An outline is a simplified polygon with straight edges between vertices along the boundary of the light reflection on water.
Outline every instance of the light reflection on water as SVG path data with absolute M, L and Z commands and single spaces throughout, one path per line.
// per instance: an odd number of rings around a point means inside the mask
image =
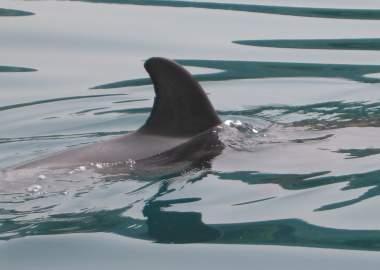
M 331 249 L 378 251 L 380 247 L 380 224 L 377 214 L 380 191 L 379 159 L 380 155 L 379 123 L 380 109 L 379 78 L 370 74 L 380 73 L 378 34 L 380 13 L 378 9 L 366 9 L 286 6 L 281 2 L 264 5 L 254 1 L 245 4 L 190 1 L 4 1 L 0 9 L 0 27 L 4 41 L 0 45 L 0 126 L 0 168 L 4 169 L 51 153 L 128 133 L 141 125 L 149 115 L 153 100 L 153 90 L 142 66 L 143 61 L 152 56 L 167 56 L 190 68 L 205 88 L 222 119 L 238 120 L 260 131 L 258 135 L 242 130 L 226 129 L 220 134 L 227 148 L 210 162 L 172 173 L 169 169 L 160 175 L 138 174 L 97 174 L 87 171 L 68 176 L 59 174 L 31 181 L 42 188 L 26 190 L 32 183 L 25 183 L 25 192 L 4 192 L 0 196 L 0 239 L 23 246 L 34 235 L 43 242 L 63 234 L 84 233 L 88 241 L 99 233 L 119 235 L 137 247 L 133 239 L 162 243 L 205 243 L 198 248 L 207 254 L 208 243 L 237 249 L 234 244 L 292 246 Z M 343 258 L 336 263 L 341 267 L 350 268 Z M 155 23 L 145 21 L 147 17 L 156 18 Z M 182 24 L 172 24 L 178 17 Z M 6 173 L 2 172 L 0 179 L 6 179 Z

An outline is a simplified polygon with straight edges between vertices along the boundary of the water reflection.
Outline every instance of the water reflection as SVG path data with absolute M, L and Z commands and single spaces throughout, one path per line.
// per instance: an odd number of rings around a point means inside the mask
M 98 98 L 112 96 L 123 96 L 126 94 L 105 94 L 101 95 L 94 95 L 76 96 L 66 97 L 56 98 L 52 99 L 40 100 L 29 102 L 14 104 L 0 107 L 0 111 L 3 111 L 8 110 L 37 105 L 49 103 L 59 102 L 63 101 L 72 100 L 85 99 L 94 98 Z
M 239 192 L 245 192 L 248 186 L 254 190 L 263 184 L 274 184 L 291 193 L 341 183 L 343 192 L 355 190 L 353 199 L 341 199 L 339 192 L 332 191 L 331 201 L 316 206 L 312 215 L 337 214 L 338 218 L 352 209 L 341 209 L 380 196 L 380 171 L 373 168 L 380 151 L 373 139 L 362 148 L 355 143 L 366 139 L 367 131 L 363 128 L 359 136 L 350 141 L 336 139 L 336 143 L 347 143 L 343 146 L 324 150 L 334 152 L 338 159 L 351 159 L 361 165 L 360 172 L 336 176 L 330 175 L 328 169 L 335 169 L 334 163 L 328 168 L 297 168 L 305 174 L 273 173 L 280 168 L 271 168 L 266 172 L 254 171 L 252 167 L 242 169 L 226 157 L 229 169 L 219 167 L 220 171 L 212 171 L 211 159 L 221 151 L 210 151 L 200 142 L 182 149 L 179 153 L 159 156 L 153 161 L 167 162 L 170 166 L 164 167 L 161 175 L 152 175 L 150 170 L 140 176 L 129 174 L 102 175 L 101 183 L 94 183 L 92 174 L 87 179 L 75 178 L 76 183 L 67 183 L 76 192 L 75 196 L 58 194 L 55 200 L 43 193 L 39 201 L 14 198 L 1 194 L 0 211 L 0 239 L 7 240 L 36 235 L 53 235 L 60 234 L 104 232 L 163 243 L 197 243 L 267 245 L 278 245 L 379 251 L 380 247 L 380 230 L 351 230 L 317 226 L 298 218 L 275 219 L 269 208 L 264 208 L 270 213 L 260 221 L 240 223 L 233 219 L 228 225 L 218 221 L 213 224 L 207 222 L 206 212 L 215 206 L 223 208 L 218 219 L 225 218 L 223 205 L 227 204 L 226 192 L 214 189 L 212 195 L 201 195 L 204 182 L 211 181 L 208 176 L 218 176 L 217 184 L 229 191 L 228 182 L 236 184 L 240 181 L 243 187 L 231 200 L 234 204 L 226 205 L 226 212 L 245 208 L 249 210 L 267 203 L 279 206 L 272 193 L 256 197 L 253 192 L 242 199 Z M 43 141 L 63 140 L 68 146 L 73 138 L 88 138 L 126 134 L 135 124 L 132 115 L 149 113 L 151 109 L 138 101 L 147 101 L 146 96 L 133 95 L 132 90 L 130 95 L 137 99 L 115 101 L 112 105 L 101 103 L 78 104 L 74 110 L 63 108 L 66 103 L 60 101 L 100 98 L 113 95 L 74 96 L 68 92 L 62 94 L 63 98 L 46 99 L 32 98 L 32 102 L 15 101 L 10 105 L 0 107 L 5 116 L 18 116 L 15 120 L 25 118 L 25 109 L 30 106 L 49 105 L 73 116 L 86 114 L 94 124 L 79 130 L 70 126 L 63 131 L 51 124 L 52 131 L 41 130 L 38 137 L 20 121 L 19 126 L 21 131 L 0 139 L 0 144 L 8 148 L 3 149 L 7 160 L 7 153 L 27 153 L 29 145 L 35 144 L 30 151 L 39 151 Z M 274 105 L 263 102 L 255 107 L 246 107 L 242 110 L 218 111 L 224 117 L 234 116 L 242 121 L 248 118 L 265 117 L 274 122 L 284 120 L 292 126 L 310 127 L 315 130 L 336 129 L 346 127 L 380 127 L 380 103 L 363 93 L 360 100 L 367 99 L 371 102 L 344 101 L 347 96 L 332 95 L 337 101 L 318 103 L 314 100 L 299 101 L 298 97 L 284 105 Z M 182 65 L 215 69 L 220 71 L 195 76 L 199 81 L 219 81 L 245 79 L 295 77 L 338 78 L 366 83 L 380 83 L 380 78 L 368 78 L 367 74 L 380 73 L 380 65 L 352 65 L 246 61 L 196 60 L 178 60 Z M 87 0 L 87 2 L 198 8 L 229 11 L 254 12 L 283 15 L 326 18 L 380 20 L 380 10 L 311 8 L 225 3 L 179 1 Z M 380 39 L 269 40 L 237 41 L 238 44 L 270 47 L 307 49 L 380 50 Z M 94 88 L 111 88 L 146 85 L 152 84 L 149 77 L 99 85 Z M 195 167 L 201 168 L 200 175 L 192 176 L 187 182 L 182 174 L 173 173 L 173 169 L 190 170 Z M 131 193 L 116 184 L 133 177 L 138 182 Z M 130 54 L 143 59 L 161 48 L 153 46 Z M 362 225 L 371 227 L 371 206 L 363 206 Z M 38 71 L 31 68 L 0 66 L 0 72 L 25 72 Z M 132 114 L 108 125 L 101 115 Z M 0 16 L 33 15 L 28 12 L 0 9 Z M 202 208 L 180 211 L 175 209 L 183 205 L 198 204 Z M 290 142 L 303 143 L 309 140 L 323 140 L 332 135 L 320 136 L 310 139 L 298 139 Z M 247 221 L 258 220 L 251 212 L 243 212 L 242 218 Z M 202 159 L 192 156 L 194 149 L 201 149 L 207 158 Z M 94 189 L 102 189 L 103 184 L 112 187 L 108 192 L 93 192 Z M 227 37 L 226 44 L 212 44 L 218 50 L 236 37 Z M 63 70 L 54 64 L 46 75 Z M 74 71 L 68 68 L 59 77 L 65 78 Z M 173 177 L 181 180 L 181 186 L 171 185 Z M 56 114 L 43 111 L 45 119 L 51 119 Z M 67 84 L 65 88 L 82 89 L 81 85 Z M 144 36 L 139 36 L 139 43 L 152 41 Z M 110 51 L 107 43 L 102 52 L 108 57 Z M 250 139 L 242 137 L 246 143 L 253 144 L 257 137 Z M 187 188 L 195 192 L 188 196 L 181 191 Z M 180 51 L 185 55 L 194 55 L 195 51 Z M 78 20 L 84 14 L 78 5 Z M 80 49 L 69 53 L 84 55 Z M 45 85 L 37 86 L 32 87 L 45 91 Z M 4 118 L 4 124 L 17 121 Z M 362 173 L 366 165 L 370 166 L 370 171 Z M 97 81 L 96 73 L 87 75 Z M 226 58 L 237 59 L 232 52 Z M 67 32 L 80 33 L 73 29 L 67 28 Z M 164 196 L 169 194 L 176 199 L 168 199 Z M 310 205 L 302 196 L 301 202 Z M 285 90 L 294 86 L 289 82 Z M 321 201 L 324 195 L 316 194 Z M 288 104 L 304 104 L 308 105 L 294 106 Z M 239 46 L 230 46 L 236 49 L 243 48 Z M 43 121 L 44 126 L 52 122 Z M 34 118 L 33 113 L 26 118 Z M 71 124 L 74 119 L 66 119 Z M 84 185 L 80 180 L 88 180 Z M 276 19 L 280 16 L 267 16 Z M 189 164 L 188 159 L 196 161 Z M 345 226 L 343 218 L 340 225 Z M 242 13 L 233 13 L 238 17 Z M 201 60 L 205 56 L 197 55 Z M 52 81 L 50 85 L 59 85 Z M 106 78 L 104 82 L 113 81 Z M 101 57 L 101 53 L 93 57 Z M 311 159 L 304 154 L 306 160 Z M 172 164 L 174 160 L 181 162 Z M 207 46 L 201 49 L 209 50 Z M 311 84 L 315 82 L 304 80 Z M 235 144 L 241 142 L 232 140 Z M 83 190 L 76 190 L 78 186 Z
M 181 212 L 165 211 L 165 208 L 175 204 L 190 203 L 201 199 L 199 198 L 184 198 L 170 201 L 149 201 L 144 208 L 144 213 L 146 220 L 137 219 L 126 216 L 129 206 L 120 209 L 83 213 L 79 213 L 52 215 L 46 218 L 35 221 L 20 221 L 16 219 L 1 220 L 0 235 L 0 240 L 8 240 L 21 237 L 37 235 L 76 233 L 109 232 L 129 237 L 154 241 L 162 243 L 194 243 L 205 242 L 219 244 L 229 244 L 278 245 L 360 250 L 380 250 L 380 230 L 352 230 L 328 228 L 313 225 L 298 219 L 290 219 L 230 224 L 205 224 L 202 220 L 202 214 L 195 212 Z
M 20 67 L 8 66 L 0 66 L 0 72 L 33 72 L 38 70 L 31 68 Z
M 10 9 L 8 9 L 0 8 L 0 16 L 27 16 L 34 15 L 34 13 L 25 11 Z
M 251 185 L 266 184 L 276 184 L 285 189 L 292 190 L 301 190 L 339 183 L 348 183 L 342 190 L 349 190 L 367 188 L 368 190 L 358 197 L 354 199 L 346 201 L 331 204 L 320 207 L 317 211 L 336 209 L 352 205 L 380 195 L 380 170 L 356 174 L 336 176 L 323 176 L 328 174 L 328 171 L 322 172 L 318 172 L 307 174 L 278 174 L 264 173 L 253 171 L 216 172 L 214 174 L 218 176 L 222 180 L 237 180 Z
M 111 110 L 98 112 L 94 113 L 96 115 L 111 114 L 115 113 L 120 114 L 148 114 L 153 109 L 150 107 L 143 107 L 141 108 L 132 108 L 115 110 Z
M 380 154 L 380 149 L 378 148 L 368 148 L 364 149 L 341 149 L 337 151 L 334 152 L 338 153 L 347 154 L 346 160 L 347 159 L 361 158 L 366 157 Z
M 263 47 L 286 48 L 307 49 L 318 49 L 341 50 L 380 50 L 380 39 L 376 38 L 363 38 L 359 39 L 283 39 L 261 40 L 242 40 L 234 41 L 234 43 L 242 45 L 254 46 Z
M 347 127 L 376 127 L 380 126 L 380 102 L 355 102 L 333 101 L 319 103 L 296 106 L 283 105 L 271 106 L 261 106 L 250 109 L 235 111 L 219 111 L 219 115 L 232 116 L 243 116 L 247 117 L 270 116 L 272 120 L 280 121 L 284 118 L 290 115 L 302 115 L 304 118 L 292 121 L 291 126 L 310 127 L 315 130 L 323 130 Z
M 278 62 L 237 61 L 211 60 L 175 60 L 179 63 L 185 66 L 216 69 L 222 71 L 214 73 L 202 74 L 193 76 L 200 81 L 218 81 L 242 79 L 274 78 L 291 77 L 306 77 L 329 78 L 339 78 L 368 83 L 379 83 L 380 79 L 367 77 L 366 75 L 374 73 L 380 73 L 380 65 L 359 65 L 337 64 L 292 63 Z M 124 87 L 148 85 L 152 82 L 147 78 L 143 78 L 109 83 L 93 87 L 93 89 L 104 89 Z
M 189 243 L 211 241 L 219 238 L 221 234 L 218 230 L 203 223 L 201 219 L 202 215 L 196 212 L 182 212 L 164 211 L 165 207 L 180 203 L 188 203 L 200 200 L 202 198 L 185 198 L 187 199 L 182 199 L 167 201 L 152 201 L 147 204 L 146 205 L 143 211 L 144 215 L 147 219 L 146 223 L 148 229 L 148 233 L 151 238 L 158 242 L 165 243 Z
M 16 218 L 12 219 L 0 220 L 1 225 L 0 230 L 0 239 L 5 240 L 34 235 L 42 235 L 57 234 L 72 233 L 95 232 L 112 232 L 123 235 L 143 239 L 147 239 L 145 222 L 143 221 L 121 216 L 129 207 L 125 207 L 123 208 L 113 210 L 84 213 L 74 213 L 51 215 L 49 217 L 42 220 L 26 221 L 20 221 Z M 24 215 L 26 214 L 20 211 L 19 215 Z
M 297 219 L 287 219 L 283 220 L 279 220 L 248 223 L 217 225 L 213 226 L 223 232 L 223 236 L 215 242 L 229 244 L 255 244 L 278 245 L 309 247 L 334 248 L 345 249 L 370 250 L 380 250 L 380 231 L 376 230 L 347 230 L 321 227 L 313 225 Z
M 376 20 L 380 20 L 380 10 L 372 9 L 349 9 L 321 8 L 299 7 L 278 6 L 260 5 L 248 4 L 226 3 L 204 2 L 177 1 L 165 0 L 71 0 L 74 1 L 79 1 L 97 3 L 107 3 L 124 4 L 137 5 L 162 6 L 184 8 L 196 8 L 209 9 L 233 11 L 251 12 L 260 13 L 307 17 L 309 17 L 343 19 L 355 19 Z
M 66 134 L 44 135 L 40 136 L 22 137 L 4 138 L 0 138 L 0 144 L 10 143 L 21 142 L 29 142 L 27 141 L 33 142 L 37 141 L 54 140 L 68 140 L 78 138 L 91 138 L 106 137 L 120 135 L 125 135 L 129 133 L 129 131 L 111 131 L 107 132 L 98 132 L 86 133 L 70 134 Z

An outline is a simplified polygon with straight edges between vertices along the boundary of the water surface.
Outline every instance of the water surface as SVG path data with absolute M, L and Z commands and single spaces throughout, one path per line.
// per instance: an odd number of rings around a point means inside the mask
M 101 0 L 75 1 L 39 1 L 3 0 L 0 5 L 0 87 L 0 170 L 0 186 L 5 190 L 0 196 L 0 266 L 5 269 L 129 268 L 182 269 L 194 268 L 249 269 L 255 264 L 261 269 L 377 269 L 380 261 L 380 220 L 377 213 L 380 200 L 380 94 L 379 90 L 380 74 L 379 31 L 380 6 L 372 1 L 322 1 L 315 3 L 304 1 L 160 1 Z M 222 119 L 244 124 L 223 128 L 219 136 L 226 146 L 222 153 L 207 163 L 188 169 L 159 175 L 145 174 L 101 174 L 78 170 L 69 175 L 56 172 L 45 178 L 38 177 L 42 172 L 14 177 L 15 181 L 5 182 L 9 168 L 64 150 L 127 134 L 141 126 L 149 115 L 154 97 L 152 86 L 142 63 L 151 56 L 164 56 L 175 60 L 190 70 L 201 83 Z

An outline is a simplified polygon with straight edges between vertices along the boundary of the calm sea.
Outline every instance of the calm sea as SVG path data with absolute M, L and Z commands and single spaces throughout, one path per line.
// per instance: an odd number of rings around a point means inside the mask
M 0 170 L 63 150 L 125 134 L 139 128 L 149 116 L 155 94 L 143 66 L 144 61 L 154 55 L 174 59 L 192 72 L 206 90 L 221 119 L 243 124 L 244 128 L 232 127 L 222 135 L 227 148 L 208 165 L 167 176 L 113 177 L 103 178 L 80 172 L 69 178 L 31 179 L 20 192 L 7 191 L 0 193 L 0 268 L 5 270 L 36 269 L 343 269 L 378 269 L 380 261 L 380 66 L 380 2 L 373 0 L 266 0 L 212 1 L 136 0 L 39 1 L 0 0 Z M 4 172 L 0 176 L 1 186 L 6 186 Z

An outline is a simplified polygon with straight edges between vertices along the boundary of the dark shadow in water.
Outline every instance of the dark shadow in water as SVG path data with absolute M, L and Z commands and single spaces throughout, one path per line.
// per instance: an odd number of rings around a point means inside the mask
M 280 220 L 236 224 L 214 225 L 211 226 L 223 232 L 223 236 L 214 243 L 235 244 L 253 244 L 276 245 L 327 248 L 361 250 L 380 250 L 380 231 L 376 230 L 352 230 L 338 229 L 322 227 L 310 224 L 298 219 L 286 219 Z
M 364 38 L 362 39 L 284 39 L 262 40 L 245 40 L 233 41 L 234 43 L 242 45 L 254 46 L 263 47 L 286 48 L 307 49 L 318 49 L 341 50 L 380 50 L 380 38 Z
M 252 204 L 265 201 L 270 200 L 276 198 L 275 196 L 271 196 L 273 197 L 269 197 L 262 199 L 261 199 L 250 201 L 243 202 L 234 204 L 231 206 L 239 206 L 243 205 Z
M 380 230 L 347 230 L 322 227 L 310 224 L 298 219 L 290 219 L 245 223 L 223 224 L 206 224 L 201 221 L 201 214 L 194 212 L 167 212 L 161 209 L 171 204 L 193 202 L 200 198 L 189 198 L 155 203 L 147 206 L 144 210 L 147 220 L 142 220 L 126 217 L 125 213 L 129 208 L 87 213 L 80 213 L 53 215 L 43 220 L 28 221 L 6 220 L 0 220 L 0 240 L 9 240 L 29 236 L 103 232 L 116 234 L 128 237 L 165 243 L 199 243 L 203 242 L 219 244 L 237 244 L 270 245 L 329 248 L 338 249 L 363 250 L 375 251 L 380 250 Z
M 251 185 L 260 184 L 276 184 L 285 189 L 292 190 L 301 190 L 323 186 L 327 185 L 347 182 L 347 185 L 341 190 L 350 190 L 364 188 L 370 188 L 365 193 L 354 199 L 336 203 L 323 206 L 315 210 L 317 211 L 337 209 L 342 207 L 349 206 L 380 195 L 380 170 L 365 173 L 337 176 L 322 176 L 329 172 L 321 172 L 306 174 L 278 174 L 262 173 L 254 171 L 220 172 L 215 172 L 219 179 L 224 180 L 237 180 Z
M 380 127 L 380 103 L 378 102 L 371 103 L 365 102 L 353 102 L 331 101 L 329 102 L 325 102 L 313 104 L 296 106 L 281 105 L 269 106 L 261 106 L 245 110 L 235 111 L 219 111 L 218 114 L 225 116 L 265 117 L 269 114 L 272 120 L 281 121 L 281 118 L 290 115 L 298 114 L 299 115 L 309 115 L 304 119 L 295 121 L 290 124 L 293 126 L 309 127 L 315 130 L 322 130 L 349 127 Z
M 150 78 L 145 78 L 141 79 L 133 79 L 129 80 L 121 81 L 110 83 L 105 84 L 96 86 L 89 89 L 106 89 L 117 88 L 126 87 L 139 86 L 143 86 L 152 84 Z
M 78 96 L 64 97 L 51 99 L 41 100 L 30 102 L 16 104 L 4 106 L 0 107 L 0 111 L 3 111 L 12 109 L 16 109 L 24 107 L 32 106 L 37 105 L 49 103 L 58 102 L 70 100 L 86 99 L 91 98 L 96 98 L 114 96 L 124 96 L 128 94 L 105 94 L 103 95 L 94 95 Z
M 222 71 L 212 73 L 195 75 L 194 77 L 200 81 L 218 81 L 242 79 L 275 78 L 298 77 L 336 78 L 339 78 L 369 83 L 380 83 L 380 78 L 375 78 L 365 77 L 366 74 L 380 73 L 380 65 L 357 65 L 335 64 L 322 64 L 300 63 L 270 62 L 242 61 L 206 60 L 176 60 L 180 65 L 204 68 L 218 69 Z M 148 85 L 152 82 L 147 78 L 114 82 L 93 87 L 92 89 L 106 89 L 124 87 Z
M 134 103 L 140 101 L 146 101 L 150 99 L 144 98 L 142 99 L 137 99 L 125 100 L 112 102 L 115 104 L 125 103 L 129 103 L 133 102 Z
M 125 135 L 129 133 L 131 131 L 112 131 L 108 132 L 96 132 L 88 133 L 66 134 L 60 134 L 48 135 L 38 136 L 24 137 L 2 138 L 0 136 L 0 144 L 19 142 L 34 141 L 32 142 L 39 141 L 63 140 L 67 140 L 81 138 L 89 138 L 96 137 L 94 138 L 103 137 L 107 136 L 105 137 L 120 135 Z
M 147 114 L 151 112 L 152 108 L 150 107 L 143 107 L 141 108 L 134 108 L 115 110 L 103 111 L 94 113 L 94 115 L 112 114 L 114 113 L 121 114 Z
M 203 223 L 201 219 L 201 214 L 196 212 L 183 212 L 165 211 L 164 209 L 177 204 L 189 203 L 198 201 L 202 198 L 186 198 L 170 200 L 156 200 L 163 195 L 176 191 L 174 189 L 170 189 L 170 185 L 167 181 L 162 181 L 158 192 L 147 201 L 143 210 L 143 214 L 147 219 L 146 223 L 148 230 L 148 235 L 157 242 L 166 243 L 188 243 L 212 241 L 220 237 L 219 232 Z
M 102 232 L 111 232 L 134 238 L 147 239 L 146 226 L 144 221 L 122 216 L 122 214 L 130 207 L 124 207 L 126 208 L 111 210 L 104 210 L 96 212 L 88 212 L 51 215 L 44 220 L 39 219 L 31 221 L 20 221 L 9 219 L 1 220 L 1 208 L 0 212 L 0 240 L 8 240 L 27 236 L 40 235 L 49 235 L 71 233 Z M 17 213 L 20 215 L 26 215 L 23 213 Z M 1 234 L 6 234 L 6 236 L 1 236 Z
M 160 196 L 177 191 L 167 181 L 163 180 L 157 193 L 145 201 L 143 213 L 147 220 L 136 219 L 127 216 L 128 211 L 136 202 L 142 202 L 142 197 L 129 205 L 119 209 L 99 211 L 50 215 L 46 218 L 33 220 L 23 220 L 20 218 L 33 213 L 29 212 L 19 212 L 0 209 L 0 240 L 6 240 L 35 235 L 50 235 L 70 233 L 83 233 L 106 232 L 134 238 L 154 241 L 162 243 L 199 243 L 203 242 L 219 244 L 239 244 L 272 245 L 330 248 L 339 249 L 364 250 L 380 250 L 380 230 L 351 230 L 330 228 L 313 225 L 298 219 L 292 219 L 226 224 L 204 224 L 201 213 L 195 212 L 187 212 L 165 211 L 172 205 L 197 202 L 203 198 L 182 198 L 170 200 L 159 200 Z M 304 179 L 323 174 L 323 173 L 300 176 L 300 179 Z M 44 209 L 34 209 L 38 214 L 53 207 L 48 207 Z M 14 217 L 2 218 L 2 215 Z M 240 175 L 239 178 L 243 178 L 247 175 Z
M 346 154 L 349 156 L 345 158 L 348 159 L 361 158 L 380 154 L 380 149 L 378 148 L 367 148 L 363 149 L 341 149 L 337 151 L 334 152 L 339 153 Z
M 253 12 L 258 13 L 273 14 L 306 17 L 328 18 L 339 19 L 355 19 L 376 20 L 380 20 L 380 10 L 374 9 L 346 9 L 324 8 L 300 7 L 275 6 L 263 5 L 228 3 L 202 2 L 166 0 L 71 0 L 73 1 L 77 1 L 97 3 L 105 3 L 124 4 L 150 6 L 158 6 L 184 8 L 196 8 L 220 10 L 230 11 Z
M 27 16 L 34 15 L 34 13 L 25 11 L 10 9 L 8 9 L 0 8 L 0 17 L 3 16 Z
M 151 107 L 147 107 L 133 108 L 128 109 L 110 110 L 106 111 L 104 110 L 109 109 L 109 107 L 99 107 L 101 108 L 96 108 L 84 110 L 80 111 L 74 114 L 83 114 L 91 112 L 94 112 L 94 115 L 99 115 L 116 113 L 121 114 L 146 114 L 150 113 L 152 109 Z M 135 102 L 142 101 L 146 101 L 150 99 L 132 99 L 130 100 L 114 101 L 113 104 L 122 104 Z M 101 112 L 96 112 L 96 111 L 100 111 Z
M 94 108 L 90 109 L 82 110 L 75 113 L 73 114 L 80 115 L 96 111 L 101 110 L 108 109 L 108 107 L 97 107 L 99 108 Z
M 212 241 L 220 237 L 220 232 L 217 230 L 203 223 L 201 219 L 201 214 L 196 212 L 181 212 L 165 211 L 162 209 L 171 205 L 181 203 L 187 203 L 201 200 L 201 198 L 189 198 L 187 199 L 182 199 L 167 201 L 154 201 L 147 204 L 143 211 L 145 217 L 147 217 L 147 224 L 149 236 L 156 241 L 162 243 L 188 243 Z
M 36 69 L 20 67 L 6 66 L 0 66 L 0 72 L 33 72 L 37 71 Z

